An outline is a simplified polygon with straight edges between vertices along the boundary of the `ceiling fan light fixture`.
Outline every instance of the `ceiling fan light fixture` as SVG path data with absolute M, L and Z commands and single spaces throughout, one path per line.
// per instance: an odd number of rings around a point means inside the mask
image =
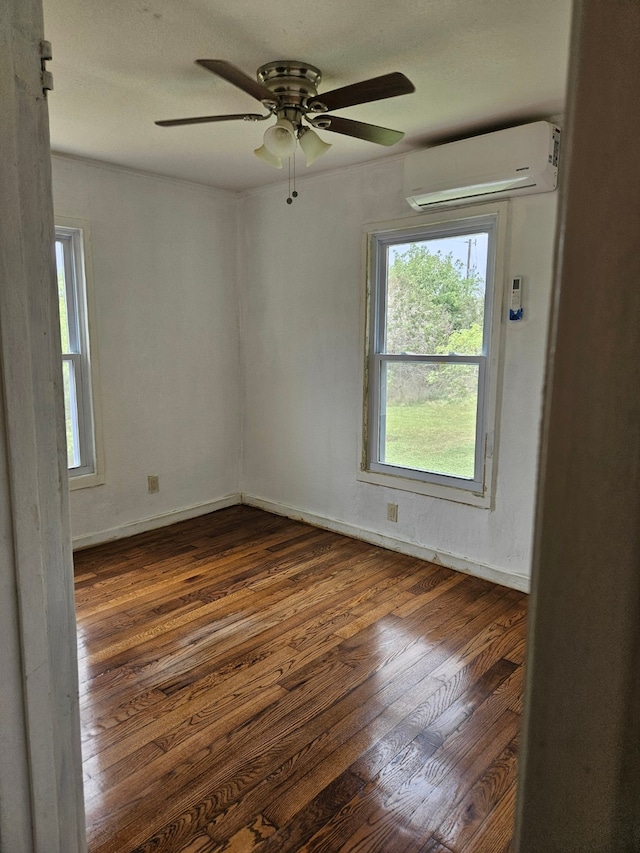
M 300 146 L 305 156 L 307 167 L 311 166 L 317 159 L 328 151 L 332 144 L 324 142 L 313 129 L 307 127 L 302 129 L 299 136 L 299 140 Z
M 282 162 L 281 158 L 272 154 L 263 144 L 262 146 L 254 150 L 254 154 L 263 162 L 275 168 L 280 169 L 282 168 Z
M 292 155 L 296 146 L 296 135 L 294 126 L 287 118 L 279 118 L 276 123 L 265 131 L 264 138 L 264 146 L 270 154 L 277 158 L 285 158 Z

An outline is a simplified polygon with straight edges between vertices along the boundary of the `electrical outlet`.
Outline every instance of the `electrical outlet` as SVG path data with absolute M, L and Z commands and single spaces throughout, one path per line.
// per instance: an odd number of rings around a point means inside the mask
M 387 503 L 387 520 L 394 522 L 398 522 L 398 505 L 394 503 Z
M 159 488 L 159 477 L 156 475 L 148 475 L 148 493 L 151 494 L 158 493 L 160 489 Z

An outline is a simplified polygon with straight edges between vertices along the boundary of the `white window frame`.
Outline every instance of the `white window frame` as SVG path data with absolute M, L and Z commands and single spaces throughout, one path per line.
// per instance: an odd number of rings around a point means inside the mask
M 77 489 L 104 483 L 103 460 L 98 400 L 98 375 L 96 353 L 96 335 L 92 309 L 93 301 L 90 225 L 88 221 L 55 216 L 55 239 L 63 244 L 66 292 L 69 328 L 69 352 L 62 352 L 62 362 L 73 363 L 77 404 L 76 435 L 81 461 L 78 466 L 68 468 L 69 489 Z
M 443 209 L 427 215 L 364 226 L 364 241 L 366 283 L 365 356 L 363 408 L 364 412 L 358 480 L 370 483 L 487 508 L 492 508 L 495 482 L 495 457 L 502 323 L 503 271 L 506 248 L 509 202 L 504 202 Z M 384 338 L 388 246 L 474 232 L 490 230 L 485 299 L 482 355 L 439 355 L 387 354 L 382 351 Z M 457 363 L 478 365 L 478 406 L 476 424 L 476 453 L 474 478 L 469 480 L 441 474 L 396 466 L 379 461 L 379 445 L 381 414 L 381 379 L 386 364 L 393 363 Z

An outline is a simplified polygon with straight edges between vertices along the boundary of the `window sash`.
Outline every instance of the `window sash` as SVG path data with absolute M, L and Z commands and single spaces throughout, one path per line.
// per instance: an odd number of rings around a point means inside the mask
M 372 354 L 386 353 L 386 318 L 388 270 L 388 248 L 412 242 L 426 242 L 452 236 L 462 237 L 486 232 L 488 240 L 487 264 L 485 286 L 485 308 L 483 318 L 483 355 L 489 356 L 492 322 L 493 291 L 494 287 L 496 258 L 496 235 L 498 224 L 498 217 L 495 213 L 475 218 L 467 218 L 459 222 L 453 222 L 432 226 L 415 226 L 411 228 L 370 235 L 371 247 L 371 286 L 373 316 L 371 317 L 372 339 Z
M 377 415 L 371 423 L 369 450 L 369 470 L 380 473 L 389 473 L 422 481 L 452 486 L 478 492 L 483 489 L 485 438 L 485 418 L 487 371 L 487 356 L 454 355 L 448 356 L 420 356 L 376 354 L 374 358 L 369 387 L 372 411 Z M 476 391 L 475 445 L 474 452 L 474 474 L 470 479 L 428 470 L 424 470 L 391 464 L 381 459 L 385 443 L 386 419 L 386 365 L 391 363 L 412 364 L 461 364 L 478 365 L 478 379 Z

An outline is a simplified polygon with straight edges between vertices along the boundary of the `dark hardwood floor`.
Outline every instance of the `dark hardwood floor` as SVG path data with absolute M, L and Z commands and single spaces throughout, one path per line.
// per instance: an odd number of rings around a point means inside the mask
M 526 597 L 522 594 L 421 561 L 247 507 L 233 508 L 126 540 L 81 551 L 75 555 L 86 810 L 90 853 L 287 853 L 506 853 L 511 845 L 521 704 Z

